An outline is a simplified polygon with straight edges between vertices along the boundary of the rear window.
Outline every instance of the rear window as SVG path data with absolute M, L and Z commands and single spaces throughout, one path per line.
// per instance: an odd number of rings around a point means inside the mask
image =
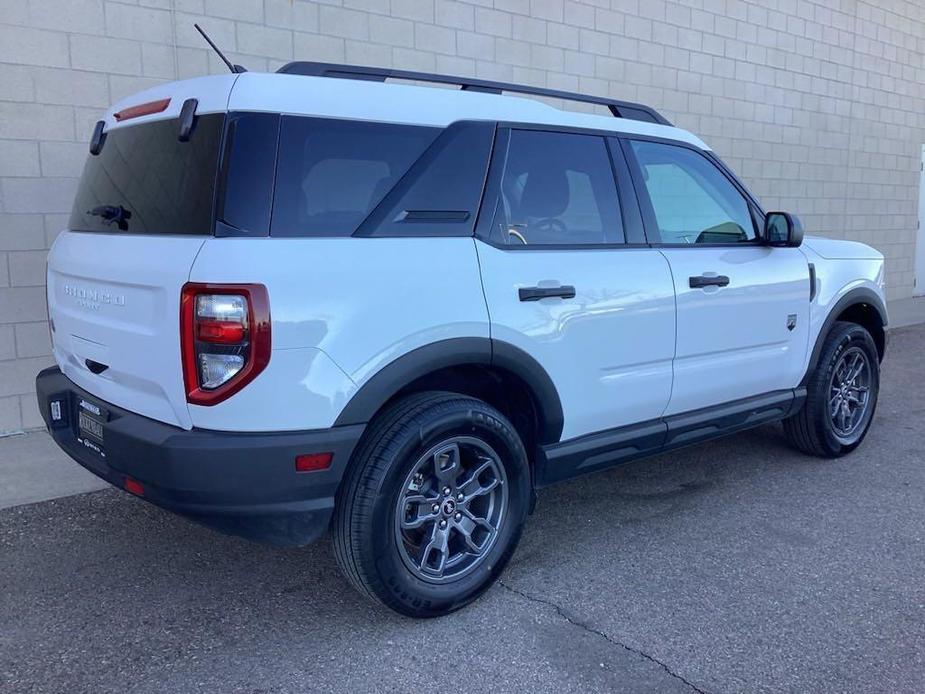
M 107 132 L 101 154 L 88 157 L 78 188 L 69 224 L 71 230 L 157 234 L 211 235 L 214 193 L 224 114 L 206 114 L 198 117 L 189 142 L 178 142 L 178 123 L 176 118 L 120 128 Z
M 442 131 L 438 128 L 328 119 L 320 119 L 283 116 L 279 137 L 279 150 L 275 193 L 272 212 L 271 236 L 346 236 L 352 234 L 368 215 Z

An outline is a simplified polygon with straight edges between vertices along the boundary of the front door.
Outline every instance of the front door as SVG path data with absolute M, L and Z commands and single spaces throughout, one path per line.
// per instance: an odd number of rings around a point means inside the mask
M 757 219 L 760 214 L 730 177 L 710 158 L 693 148 L 649 140 L 626 140 L 625 149 L 635 172 L 647 228 L 671 267 L 677 298 L 677 342 L 674 363 L 674 384 L 666 415 L 679 413 L 797 386 L 801 379 L 808 339 L 809 271 L 806 259 L 798 248 L 775 248 L 760 244 Z
M 547 371 L 560 396 L 564 418 L 562 440 L 660 417 L 670 398 L 675 332 L 674 289 L 668 262 L 657 249 L 627 246 L 626 239 L 642 232 L 637 209 L 621 205 L 621 199 L 635 205 L 631 189 L 618 192 L 605 138 L 599 136 L 526 129 L 502 130 L 499 135 L 483 209 L 477 246 L 493 341 L 511 344 L 528 353 Z M 620 178 L 632 189 L 623 160 Z

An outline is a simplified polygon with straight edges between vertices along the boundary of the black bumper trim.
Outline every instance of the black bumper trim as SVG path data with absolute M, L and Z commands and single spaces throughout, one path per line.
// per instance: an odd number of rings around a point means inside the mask
M 195 429 L 186 430 L 141 416 L 105 402 L 75 385 L 56 366 L 40 372 L 35 380 L 39 409 L 54 440 L 70 456 L 89 471 L 121 489 L 127 476 L 144 485 L 144 499 L 164 508 L 223 531 L 271 544 L 300 545 L 315 540 L 327 530 L 334 507 L 334 498 L 356 444 L 366 427 L 362 424 L 296 432 L 238 433 Z M 105 459 L 83 444 L 77 434 L 77 402 L 80 397 L 103 405 L 108 412 L 103 428 Z M 332 465 L 328 470 L 304 473 L 295 472 L 295 457 L 300 454 L 333 451 Z M 54 400 L 61 402 L 62 418 L 53 422 L 50 403 Z

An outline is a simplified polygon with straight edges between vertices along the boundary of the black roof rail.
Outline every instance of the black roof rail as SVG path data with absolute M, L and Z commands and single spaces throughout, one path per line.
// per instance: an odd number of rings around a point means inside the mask
M 672 124 L 653 108 L 640 104 L 552 89 L 470 78 L 384 68 L 304 61 L 295 61 L 278 68 L 277 73 L 383 82 L 389 79 L 400 79 L 434 83 L 459 85 L 462 90 L 498 94 L 509 92 L 594 104 L 606 106 L 615 117 L 668 125 Z

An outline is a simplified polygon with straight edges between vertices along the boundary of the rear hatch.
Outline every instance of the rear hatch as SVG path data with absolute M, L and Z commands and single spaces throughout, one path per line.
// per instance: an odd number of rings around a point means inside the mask
M 54 355 L 59 366 L 72 381 L 100 399 L 146 416 L 185 428 L 191 427 L 182 373 L 179 326 L 180 294 L 201 245 L 213 232 L 213 202 L 227 97 L 234 75 L 177 82 L 137 95 L 113 107 L 107 115 L 105 137 L 100 154 L 88 156 L 67 229 L 58 238 L 48 256 L 48 300 Z M 187 142 L 178 141 L 179 116 L 184 100 L 191 97 L 200 99 L 194 128 Z M 118 122 L 114 115 L 128 107 L 170 99 L 169 105 L 156 113 Z

